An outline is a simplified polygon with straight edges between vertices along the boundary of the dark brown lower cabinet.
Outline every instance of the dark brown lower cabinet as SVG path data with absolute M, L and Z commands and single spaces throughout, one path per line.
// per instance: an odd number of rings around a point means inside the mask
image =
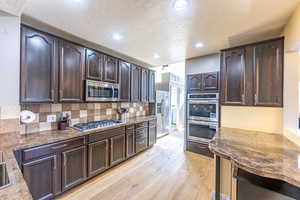
M 120 135 L 116 136 L 110 138 L 110 146 L 111 144 L 110 153 L 110 165 L 113 166 L 125 160 L 125 143 L 126 137 L 125 139 L 125 134 Z
M 86 162 L 87 164 L 86 157 L 86 146 L 82 146 L 77 148 L 62 152 L 62 190 L 65 191 L 74 186 L 79 184 L 85 180 L 86 178 Z
M 145 128 L 136 129 L 136 153 L 138 153 L 146 149 L 147 149 L 148 145 L 148 138 L 147 140 L 148 134 L 148 127 L 143 127 Z
M 88 165 L 89 167 L 88 172 L 88 176 L 91 177 L 100 173 L 107 169 L 109 166 L 109 140 L 107 139 L 105 139 L 88 145 L 89 160 Z
M 32 195 L 34 199 L 51 199 L 59 192 L 60 192 L 59 186 L 60 180 L 58 174 L 59 170 L 58 166 L 57 157 L 56 155 L 52 155 L 47 157 L 39 159 L 23 164 L 23 174 Z
M 151 120 L 150 122 L 146 121 L 126 126 L 94 133 L 87 136 L 83 136 L 59 142 L 26 149 L 20 150 L 20 163 L 22 163 L 22 168 L 24 177 L 31 192 L 34 199 L 44 200 L 53 199 L 57 196 L 92 177 L 97 175 L 131 157 L 153 145 L 156 141 L 156 120 Z M 90 142 L 87 145 L 86 141 Z
M 129 158 L 133 156 L 134 154 L 135 156 L 135 138 L 134 127 L 130 128 L 127 128 L 126 131 L 126 158 Z
M 157 135 L 157 131 L 156 126 L 149 126 L 148 137 L 148 146 L 153 146 L 156 142 Z

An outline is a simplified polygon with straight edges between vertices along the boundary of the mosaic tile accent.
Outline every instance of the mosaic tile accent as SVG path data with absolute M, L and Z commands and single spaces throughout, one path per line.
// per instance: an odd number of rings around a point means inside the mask
M 57 121 L 62 113 L 68 113 L 71 119 L 70 124 L 71 126 L 77 123 L 81 123 L 93 121 L 98 120 L 113 119 L 117 119 L 117 114 L 116 110 L 118 107 L 129 108 L 129 113 L 125 114 L 125 118 L 129 118 L 141 116 L 145 116 L 149 114 L 149 108 L 148 103 L 83 103 L 81 104 L 45 104 L 23 105 L 21 106 L 21 110 L 28 110 L 34 112 L 36 115 L 36 119 L 33 123 L 27 124 L 21 124 L 20 131 L 21 129 L 21 134 L 39 132 L 39 131 L 56 130 L 57 128 L 57 122 L 49 123 L 47 121 L 47 115 L 56 115 Z

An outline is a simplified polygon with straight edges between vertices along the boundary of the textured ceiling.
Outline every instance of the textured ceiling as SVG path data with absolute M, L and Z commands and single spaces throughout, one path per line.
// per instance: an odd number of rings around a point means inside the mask
M 298 4 L 300 0 L 190 0 L 190 4 L 187 9 L 180 11 L 176 11 L 172 6 L 172 0 L 27 0 L 24 10 L 24 14 L 39 20 L 50 25 L 90 41 L 107 47 L 132 57 L 154 65 L 159 65 L 173 63 L 188 58 L 218 52 L 219 49 L 226 48 L 230 46 L 256 40 L 261 38 L 270 37 L 279 33 Z M 112 34 L 116 32 L 120 33 L 124 38 L 119 41 L 112 40 Z M 197 49 L 194 47 L 195 43 L 200 41 L 204 44 L 203 48 Z M 153 56 L 156 53 L 160 55 L 160 59 L 154 59 Z

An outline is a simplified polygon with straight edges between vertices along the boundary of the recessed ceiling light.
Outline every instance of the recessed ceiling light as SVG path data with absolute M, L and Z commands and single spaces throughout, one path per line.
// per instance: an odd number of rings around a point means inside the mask
M 156 52 L 153 57 L 155 59 L 159 59 L 160 57 Z
M 204 46 L 203 43 L 199 42 L 195 44 L 195 48 L 200 48 Z
M 121 40 L 123 37 L 118 33 L 114 33 L 112 37 L 114 40 Z
M 177 9 L 177 11 L 185 9 L 189 4 L 189 1 L 187 0 L 175 0 L 174 3 L 174 5 L 173 5 L 176 11 Z

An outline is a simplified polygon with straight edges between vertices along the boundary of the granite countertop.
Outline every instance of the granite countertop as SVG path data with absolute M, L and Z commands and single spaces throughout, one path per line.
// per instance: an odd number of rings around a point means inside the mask
M 2 134 L 0 134 L 0 151 L 3 151 L 5 156 L 5 161 L 7 164 L 8 175 L 10 180 L 10 185 L 7 186 L 0 190 L 0 200 L 20 200 L 18 199 L 27 200 L 31 200 L 32 198 L 21 171 L 18 165 L 13 152 L 17 150 L 33 147 L 41 145 L 55 142 L 81 136 L 87 135 L 92 133 L 115 128 L 126 125 L 129 125 L 153 119 L 156 119 L 156 116 L 144 116 L 142 117 L 130 118 L 126 120 L 121 125 L 112 127 L 102 128 L 93 131 L 81 132 L 77 130 L 70 128 L 66 130 L 62 131 L 57 130 L 53 131 L 45 131 L 27 135 L 22 135 L 18 132 Z
M 225 128 L 221 128 L 209 145 L 210 150 L 215 154 L 219 156 L 230 160 L 237 167 L 257 175 L 269 178 L 278 179 L 299 187 L 300 187 L 300 148 L 281 134 L 275 134 L 237 129 Z

